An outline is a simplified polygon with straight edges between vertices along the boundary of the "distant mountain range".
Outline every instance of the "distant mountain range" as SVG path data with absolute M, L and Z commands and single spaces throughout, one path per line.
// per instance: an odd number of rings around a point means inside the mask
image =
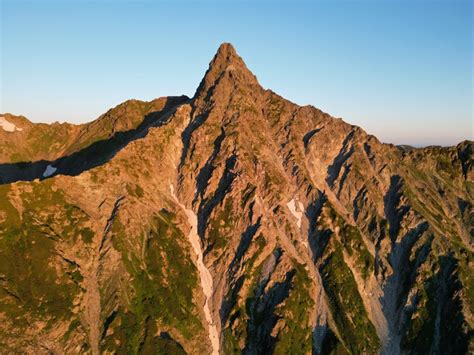
M 474 286 L 474 200 L 473 141 L 464 141 L 453 147 L 417 148 L 384 144 L 364 131 L 311 106 L 299 106 L 262 87 L 230 44 L 221 44 L 194 96 L 166 97 L 147 102 L 128 100 L 88 124 L 33 124 L 24 117 L 7 114 L 0 115 L 0 353 L 63 354 L 270 354 L 464 354 L 474 352 L 473 330 Z

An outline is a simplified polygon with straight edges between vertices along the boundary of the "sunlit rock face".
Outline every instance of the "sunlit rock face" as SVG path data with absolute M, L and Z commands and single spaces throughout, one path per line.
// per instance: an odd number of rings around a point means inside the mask
M 310 106 L 300 107 L 263 88 L 230 44 L 221 45 L 193 98 L 169 97 L 146 102 L 130 100 L 114 108 L 87 125 L 35 124 L 20 116 L 4 115 L 0 133 L 0 353 L 113 353 L 220 354 L 439 353 L 472 353 L 473 305 L 473 142 L 463 142 L 454 147 L 410 149 L 383 144 L 360 129 Z

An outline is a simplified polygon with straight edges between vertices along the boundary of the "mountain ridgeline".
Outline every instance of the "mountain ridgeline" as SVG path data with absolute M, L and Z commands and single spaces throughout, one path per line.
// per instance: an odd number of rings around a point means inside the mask
M 132 100 L 120 104 L 92 122 L 83 125 L 30 123 L 25 117 L 3 114 L 0 119 L 0 353 L 73 354 L 462 354 L 473 352 L 474 304 L 474 199 L 473 142 L 465 141 L 453 147 L 410 148 L 384 144 L 362 130 L 313 107 L 295 105 L 271 91 L 263 89 L 230 44 L 222 44 L 193 97 L 167 97 L 148 102 Z

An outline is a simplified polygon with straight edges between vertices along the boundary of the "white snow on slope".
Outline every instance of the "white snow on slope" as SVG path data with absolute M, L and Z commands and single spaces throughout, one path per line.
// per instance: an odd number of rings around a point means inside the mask
M 54 174 L 57 170 L 57 168 L 50 165 L 48 165 L 45 170 L 43 174 L 43 177 L 49 177 Z
M 294 199 L 293 199 L 287 203 L 287 206 L 292 214 L 296 219 L 298 228 L 301 228 L 301 222 L 304 210 L 304 206 L 301 202 Z
M 8 132 L 22 131 L 22 129 L 17 127 L 12 123 L 8 121 L 5 117 L 1 116 L 0 117 L 0 127 L 4 130 Z
M 214 323 L 210 309 L 209 303 L 213 290 L 213 280 L 209 270 L 204 263 L 203 258 L 203 253 L 200 238 L 197 231 L 197 217 L 193 210 L 187 209 L 183 204 L 179 202 L 174 192 L 174 188 L 172 184 L 170 184 L 171 193 L 177 204 L 182 208 L 186 215 L 191 228 L 188 238 L 197 257 L 197 266 L 200 276 L 201 286 L 206 299 L 204 307 L 204 311 L 205 317 L 208 323 L 209 331 L 209 337 L 213 348 L 212 355 L 219 355 L 220 349 L 219 334 L 216 326 Z

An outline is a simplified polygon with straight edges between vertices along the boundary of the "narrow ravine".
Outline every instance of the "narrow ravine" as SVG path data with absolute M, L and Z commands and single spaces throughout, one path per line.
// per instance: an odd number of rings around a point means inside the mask
M 307 251 L 306 257 L 302 253 L 301 256 L 304 260 L 300 261 L 306 265 L 305 269 L 307 270 L 309 276 L 313 282 L 313 286 L 311 290 L 311 297 L 314 301 L 314 306 L 311 311 L 311 317 L 314 321 L 312 333 L 313 347 L 313 353 L 319 354 L 328 330 L 329 312 L 325 297 L 323 282 L 318 270 L 313 261 L 314 259 L 313 251 L 308 243 L 309 233 L 307 233 L 305 238 L 303 233 L 301 240 Z M 297 228 L 301 230 L 303 216 L 306 216 L 306 210 L 302 202 L 296 197 L 286 203 L 286 205 L 296 221 Z M 287 245 L 287 250 L 293 250 L 293 254 L 300 255 L 294 247 L 291 241 L 286 241 L 283 237 L 282 242 Z
M 220 346 L 218 329 L 212 318 L 212 314 L 210 308 L 210 300 L 212 296 L 213 288 L 213 280 L 209 270 L 205 265 L 203 259 L 203 255 L 201 243 L 198 233 L 197 216 L 191 209 L 188 209 L 179 201 L 174 192 L 174 186 L 170 184 L 171 193 L 177 204 L 182 208 L 186 215 L 191 228 L 189 233 L 188 238 L 197 257 L 197 266 L 200 277 L 201 287 L 205 296 L 204 312 L 207 323 L 208 323 L 209 335 L 213 351 L 212 352 L 213 355 L 218 355 L 220 352 Z

